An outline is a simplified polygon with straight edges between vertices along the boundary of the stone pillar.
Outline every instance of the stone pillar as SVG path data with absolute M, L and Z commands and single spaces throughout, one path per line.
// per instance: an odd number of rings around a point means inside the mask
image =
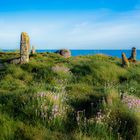
M 36 52 L 35 48 L 36 47 L 32 46 L 31 54 L 35 54 Z
M 134 46 L 132 49 L 131 55 L 129 59 L 130 62 L 136 62 L 136 48 Z
M 30 43 L 30 39 L 27 33 L 23 32 L 21 34 L 20 47 L 20 62 L 21 64 L 29 62 L 29 57 Z
M 125 67 L 129 67 L 129 62 L 125 54 L 126 53 L 122 53 L 122 66 Z

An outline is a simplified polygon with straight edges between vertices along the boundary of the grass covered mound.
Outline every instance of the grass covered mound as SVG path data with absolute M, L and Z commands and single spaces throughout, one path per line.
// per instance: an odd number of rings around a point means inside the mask
M 6 61 L 13 58 L 18 57 L 18 53 L 0 53 L 1 62 L 6 66 L 0 70 L 0 139 L 3 140 L 102 140 L 117 140 L 121 139 L 128 140 L 139 140 L 140 138 L 140 66 L 139 62 L 133 64 L 128 68 L 122 68 L 120 59 L 100 54 L 92 56 L 83 56 L 73 57 L 66 59 L 57 54 L 49 53 L 39 53 L 30 56 L 30 62 L 26 64 L 21 65 L 7 64 Z

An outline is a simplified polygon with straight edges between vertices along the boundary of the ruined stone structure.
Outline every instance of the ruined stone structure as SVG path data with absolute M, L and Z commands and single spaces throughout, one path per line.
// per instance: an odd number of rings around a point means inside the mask
M 8 61 L 8 63 L 17 64 L 23 64 L 29 62 L 29 56 L 30 44 L 30 40 L 28 34 L 24 32 L 21 33 L 20 48 L 20 57 L 16 58 L 14 58 Z
M 29 62 L 29 58 L 30 44 L 30 40 L 28 34 L 24 32 L 21 33 L 20 47 L 20 63 L 23 64 Z
M 63 49 L 56 52 L 57 53 L 64 57 L 64 58 L 68 58 L 71 57 L 71 53 L 70 50 L 66 49 Z
M 133 46 L 130 58 L 128 60 L 131 62 L 136 62 L 136 48 L 134 47 Z
M 35 54 L 36 52 L 35 48 L 36 47 L 32 46 L 31 54 Z
M 122 66 L 125 67 L 129 67 L 129 61 L 126 56 L 125 53 L 122 53 Z

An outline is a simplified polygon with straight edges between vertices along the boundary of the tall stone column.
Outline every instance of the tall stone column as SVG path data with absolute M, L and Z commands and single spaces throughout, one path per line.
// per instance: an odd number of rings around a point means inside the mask
M 23 64 L 29 62 L 29 58 L 30 44 L 30 39 L 27 33 L 23 32 L 21 34 L 20 47 L 20 63 Z
M 129 59 L 130 62 L 136 62 L 136 48 L 134 46 L 132 49 L 131 55 Z

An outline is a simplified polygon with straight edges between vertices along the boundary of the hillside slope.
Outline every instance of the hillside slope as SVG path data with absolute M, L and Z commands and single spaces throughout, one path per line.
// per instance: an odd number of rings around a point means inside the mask
M 120 59 L 100 54 L 92 56 L 83 56 L 73 57 L 66 59 L 57 54 L 49 53 L 39 53 L 30 56 L 30 62 L 26 64 L 21 65 L 7 64 L 6 61 L 13 58 L 18 57 L 18 53 L 0 53 L 0 58 L 5 67 L 0 70 L 0 139 L 3 140 L 47 140 L 68 140 L 95 140 L 93 139 L 102 140 L 116 140 L 120 139 L 129 140 L 140 140 L 140 63 L 131 64 L 129 68 L 122 68 Z

